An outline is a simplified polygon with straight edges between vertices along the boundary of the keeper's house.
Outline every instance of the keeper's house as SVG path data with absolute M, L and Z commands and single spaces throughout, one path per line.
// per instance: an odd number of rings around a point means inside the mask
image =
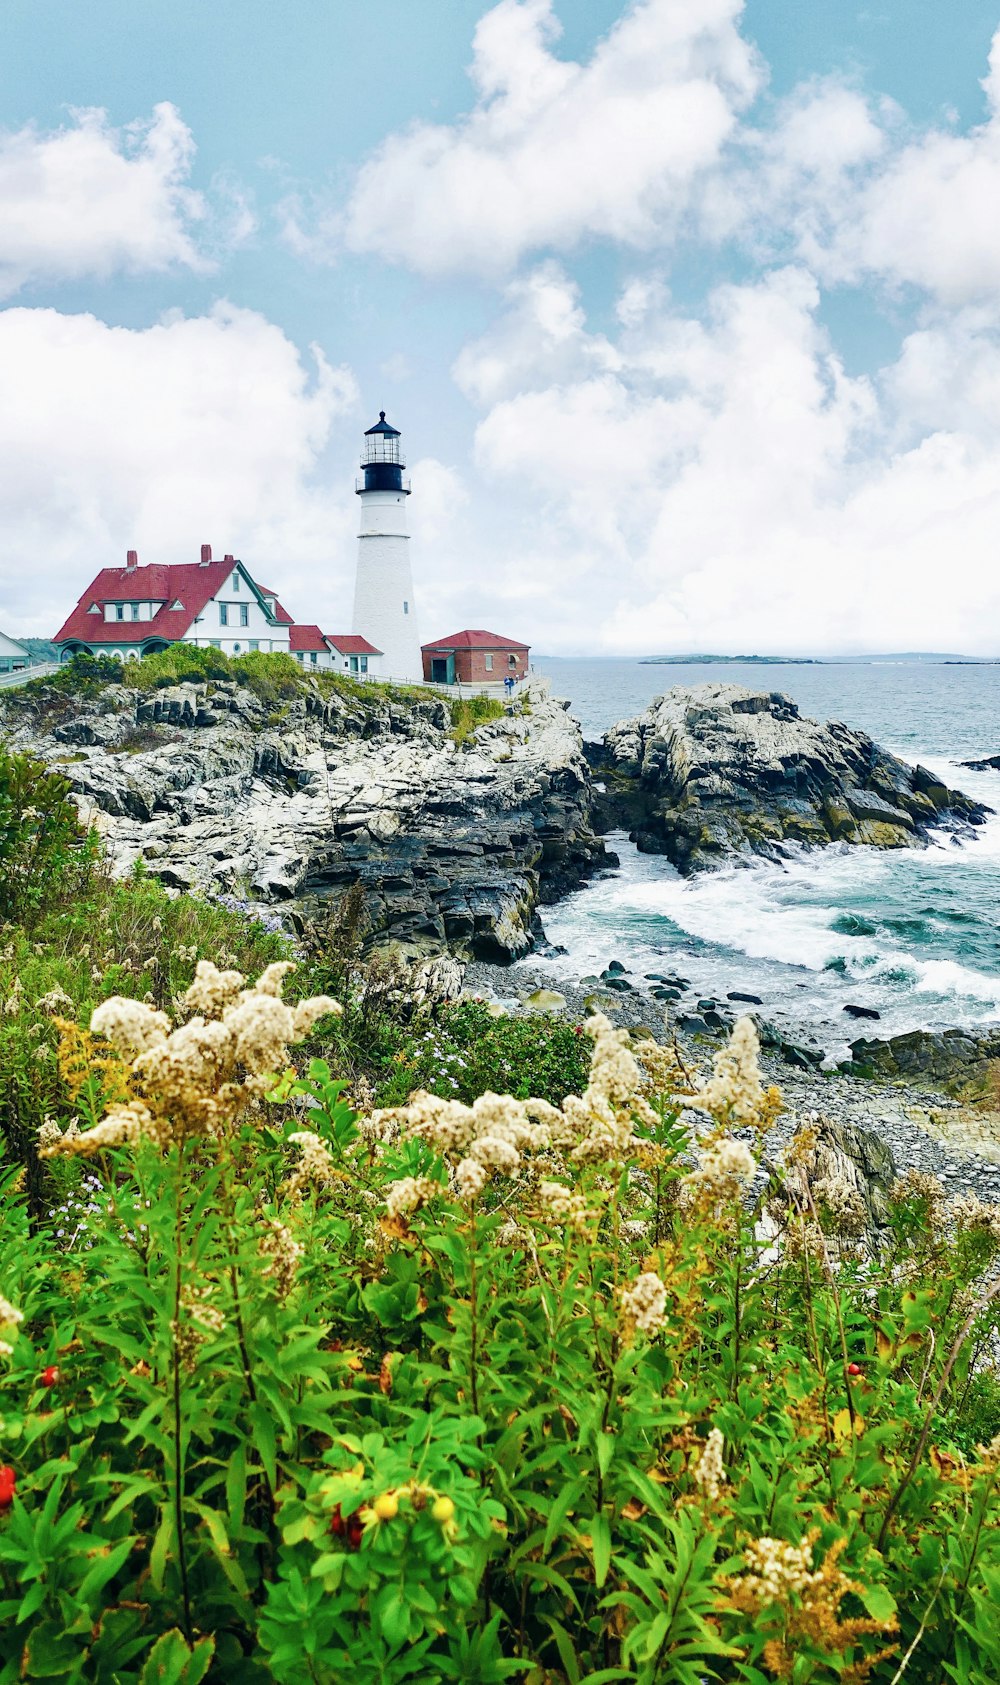
M 501 685 L 506 678 L 522 679 L 528 674 L 530 646 L 483 630 L 465 630 L 422 646 L 423 674 L 425 680 L 438 683 L 468 685 Z
M 102 568 L 55 637 L 61 660 L 78 653 L 105 654 L 125 659 L 154 653 L 178 642 L 218 649 L 231 657 L 255 651 L 288 653 L 303 666 L 363 675 L 378 672 L 381 651 L 357 634 L 323 634 L 316 625 L 296 625 L 273 590 L 255 581 L 243 563 L 230 554 L 213 561 L 211 546 L 205 544 L 198 564 L 139 565 L 136 551 L 128 551 L 125 568 Z

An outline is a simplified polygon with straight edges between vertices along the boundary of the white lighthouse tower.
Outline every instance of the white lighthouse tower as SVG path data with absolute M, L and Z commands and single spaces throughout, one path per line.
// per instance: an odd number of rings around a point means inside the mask
M 352 630 L 366 638 L 382 652 L 381 674 L 388 678 L 412 681 L 422 679 L 422 662 L 410 565 L 406 505 L 411 488 L 404 480 L 399 431 L 388 424 L 383 410 L 376 425 L 366 431 L 361 462 L 362 474 L 356 485 L 361 512 Z

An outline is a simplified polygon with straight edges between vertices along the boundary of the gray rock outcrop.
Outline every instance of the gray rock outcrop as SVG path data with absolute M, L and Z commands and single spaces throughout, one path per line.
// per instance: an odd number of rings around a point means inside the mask
M 733 854 L 782 855 L 788 843 L 825 844 L 836 841 L 891 849 L 924 840 L 932 827 L 981 824 L 988 809 L 946 786 L 926 768 L 910 766 L 877 746 L 866 734 L 834 721 L 823 725 L 801 716 L 795 703 L 779 692 L 757 693 L 739 686 L 715 682 L 673 690 L 655 700 L 642 716 L 616 724 L 600 746 L 588 745 L 588 759 L 607 789 L 603 805 L 606 824 L 624 824 L 641 851 L 665 854 L 684 874 Z
M 228 681 L 182 684 L 144 694 L 116 684 L 87 699 L 48 688 L 13 693 L 0 701 L 0 728 L 13 746 L 40 755 L 69 778 L 81 809 L 104 832 L 116 870 L 126 870 L 139 857 L 168 887 L 233 894 L 254 904 L 285 902 L 293 918 L 307 919 L 357 881 L 363 885 L 370 930 L 415 952 L 449 949 L 460 956 L 509 961 L 530 949 L 537 905 L 571 889 L 606 858 L 590 822 L 591 786 L 578 728 L 561 705 L 542 692 L 531 694 L 529 709 L 483 725 L 465 745 L 453 742 L 449 706 L 437 696 L 407 700 L 374 685 L 360 697 L 307 682 L 291 700 L 267 704 L 248 688 Z
M 990 1064 L 1000 1059 L 1000 1025 L 983 1031 L 956 1029 L 941 1031 L 915 1030 L 887 1039 L 859 1039 L 851 1042 L 851 1069 L 860 1075 L 927 1081 L 958 1087 L 982 1074 Z

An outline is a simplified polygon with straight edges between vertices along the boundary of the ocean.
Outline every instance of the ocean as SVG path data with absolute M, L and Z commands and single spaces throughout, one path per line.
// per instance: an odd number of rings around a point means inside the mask
M 534 664 L 551 677 L 555 694 L 566 697 L 587 738 L 599 738 L 610 724 L 643 711 L 653 697 L 672 687 L 718 680 L 786 693 L 805 715 L 861 728 L 897 756 L 927 765 L 946 781 L 998 810 L 969 841 L 940 833 L 929 847 L 885 852 L 839 845 L 795 852 L 787 862 L 739 864 L 684 880 L 662 857 L 640 855 L 623 835 L 607 839 L 622 859 L 620 871 L 597 879 L 543 914 L 548 941 L 567 952 L 530 960 L 557 981 L 601 969 L 615 957 L 635 971 L 678 970 L 700 991 L 718 996 L 738 989 L 761 996 L 764 1014 L 791 1028 L 805 1027 L 832 1057 L 844 1056 L 848 1041 L 862 1034 L 889 1036 L 911 1029 L 984 1025 L 1000 1018 L 1000 771 L 972 772 L 957 763 L 1000 753 L 1000 667 L 905 659 L 805 665 L 645 665 L 635 660 L 540 659 Z M 856 1022 L 842 1011 L 848 1002 L 878 1010 L 880 1023 Z

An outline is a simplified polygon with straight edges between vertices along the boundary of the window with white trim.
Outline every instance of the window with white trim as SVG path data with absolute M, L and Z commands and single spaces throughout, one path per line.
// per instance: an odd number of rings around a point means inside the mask
M 229 605 L 224 602 L 219 602 L 219 624 L 224 626 L 229 624 L 228 611 Z
M 238 605 L 239 609 L 240 626 L 249 626 L 249 604 L 242 602 Z
M 486 671 L 491 672 L 493 671 L 493 656 L 491 652 L 485 655 L 485 665 Z

